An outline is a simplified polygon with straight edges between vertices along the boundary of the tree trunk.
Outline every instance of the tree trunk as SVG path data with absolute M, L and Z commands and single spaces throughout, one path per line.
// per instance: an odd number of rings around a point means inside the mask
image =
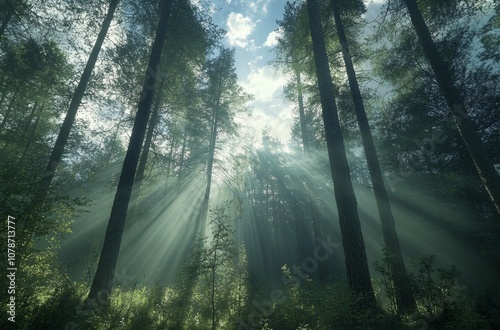
M 441 91 L 446 101 L 462 140 L 472 160 L 486 190 L 497 212 L 500 214 L 500 177 L 486 151 L 480 137 L 476 126 L 467 114 L 464 104 L 463 98 L 459 90 L 454 84 L 451 72 L 439 53 L 415 0 L 404 0 L 412 22 L 425 54 L 432 68 Z
M 105 306 L 109 305 L 109 299 L 113 283 L 113 279 L 125 221 L 136 169 L 139 160 L 140 152 L 143 142 L 156 86 L 156 78 L 161 55 L 168 27 L 168 23 L 172 6 L 174 0 L 165 0 L 160 3 L 161 7 L 161 14 L 146 73 L 142 90 L 142 94 L 139 103 L 129 144 L 122 169 L 105 236 L 104 242 L 95 276 L 88 296 L 87 301 L 98 299 L 98 302 Z
M 343 137 L 341 132 L 335 100 L 329 65 L 320 18 L 319 5 L 317 0 L 307 0 L 310 27 L 313 44 L 314 58 L 322 107 L 322 111 L 331 171 L 334 187 L 344 251 L 347 277 L 349 286 L 353 291 L 363 295 L 363 305 L 369 308 L 376 308 L 376 303 L 371 282 L 365 248 L 357 208 L 357 204 L 352 185 L 349 168 L 344 147 Z
M 214 260 L 212 266 L 212 288 L 211 297 L 212 317 L 212 330 L 216 330 L 216 321 L 215 300 L 215 283 L 216 269 L 217 255 L 218 239 L 217 237 L 214 253 Z
M 65 118 L 57 138 L 47 165 L 39 185 L 36 193 L 32 202 L 32 209 L 34 210 L 40 206 L 45 200 L 58 165 L 60 163 L 68 138 L 76 117 L 77 112 L 96 62 L 103 43 L 119 1 L 120 0 L 111 0 L 107 14 L 104 20 L 100 31 L 87 62 L 78 85 L 74 93 Z M 33 223 L 28 227 L 34 227 Z
M 304 153 L 309 154 L 309 144 L 307 132 L 307 128 L 305 120 L 305 114 L 303 101 L 302 86 L 300 73 L 299 69 L 295 71 L 296 78 L 298 98 L 299 112 L 299 117 L 301 129 L 301 134 L 303 146 Z
M 18 138 L 19 140 L 23 140 L 26 136 L 28 133 L 30 126 L 31 128 L 32 121 L 35 117 L 35 115 L 39 107 L 39 105 L 38 101 L 35 101 L 28 116 L 27 117 L 24 122 L 21 120 L 16 128 L 16 132 L 20 132 L 23 125 L 24 123 L 24 128 L 22 128 L 22 132 L 20 133 Z M 43 104 L 42 107 L 42 111 L 43 109 Z
M 182 145 L 180 158 L 179 163 L 179 182 L 182 182 L 184 169 L 184 163 L 186 147 L 187 139 L 187 131 L 185 127 L 184 126 L 183 136 L 183 140 Z
M 391 259 L 391 272 L 393 276 L 398 313 L 406 313 L 416 309 L 416 305 L 405 266 L 396 230 L 395 221 L 392 212 L 379 163 L 377 154 L 367 117 L 363 101 L 352 60 L 348 43 L 336 0 L 332 0 L 331 3 L 338 36 L 341 46 L 351 92 L 358 122 L 360 129 L 368 167 L 370 174 L 373 186 L 379 214 L 382 226 L 383 235 L 385 244 L 393 256 Z
M 142 184 L 142 180 L 144 179 L 144 174 L 148 158 L 155 127 L 158 120 L 159 114 L 159 109 L 161 105 L 162 99 L 161 94 L 158 94 L 156 98 L 154 107 L 153 108 L 153 112 L 149 121 L 149 125 L 140 160 L 135 178 L 135 184 Z M 160 83 L 158 89 L 160 92 L 164 83 Z
M 156 123 L 158 119 L 159 114 L 159 110 L 161 103 L 161 94 L 159 93 L 156 98 L 151 117 L 149 120 L 149 125 L 144 143 L 143 149 L 140 158 L 139 164 L 136 171 L 134 183 L 130 200 L 133 203 L 131 208 L 130 213 L 132 219 L 136 219 L 141 214 L 138 211 L 139 204 L 138 202 L 143 182 L 145 169 L 146 167 L 152 140 Z M 162 83 L 160 83 L 158 88 L 161 92 Z
M 309 206 L 311 213 L 311 217 L 315 242 L 319 239 L 323 238 L 323 232 L 319 220 L 319 216 L 315 201 L 311 198 L 309 198 Z M 328 267 L 326 262 L 318 262 L 319 281 L 321 284 L 326 286 L 328 279 L 329 274 Z
M 204 198 L 201 222 L 202 220 L 201 226 L 204 226 L 208 215 L 208 209 L 210 194 L 212 178 L 213 167 L 215 152 L 215 148 L 217 136 L 218 123 L 219 119 L 220 95 L 220 90 L 217 96 L 216 94 L 217 99 L 216 99 L 213 113 L 211 133 L 210 137 L 209 154 L 207 166 L 207 184 Z M 219 88 L 222 88 L 221 85 L 222 82 L 220 82 Z

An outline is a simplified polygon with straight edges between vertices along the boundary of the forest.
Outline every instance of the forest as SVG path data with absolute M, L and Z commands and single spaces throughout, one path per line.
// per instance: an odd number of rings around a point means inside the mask
M 492 0 L 297 0 L 291 1 L 123 0 L 0 0 L 0 267 L 1 329 L 98 329 L 259 329 L 264 330 L 349 329 L 500 329 L 500 2 Z M 264 47 L 270 58 L 265 67 L 284 79 L 271 105 L 257 111 L 267 85 L 249 88 L 244 79 L 247 56 L 256 56 L 257 42 L 242 32 L 231 40 L 236 21 L 257 30 L 267 14 L 273 21 Z M 271 118 L 276 105 L 287 105 L 274 120 L 260 126 L 258 117 Z M 256 23 L 233 8 L 247 9 Z

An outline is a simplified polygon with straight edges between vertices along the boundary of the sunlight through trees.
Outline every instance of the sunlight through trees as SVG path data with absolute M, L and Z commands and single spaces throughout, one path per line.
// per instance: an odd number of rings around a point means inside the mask
M 0 266 L 5 270 L 0 280 L 4 313 L 0 321 L 1 329 L 347 329 L 500 329 L 500 211 L 499 207 L 500 167 L 500 4 L 486 0 L 296 0 L 292 1 L 106 0 L 0 0 L 0 204 L 2 216 Z

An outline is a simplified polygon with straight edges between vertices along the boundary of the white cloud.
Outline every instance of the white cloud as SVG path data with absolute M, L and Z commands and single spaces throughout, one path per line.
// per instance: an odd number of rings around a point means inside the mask
M 268 7 L 270 0 L 257 0 L 249 2 L 248 6 L 250 10 L 254 13 L 257 13 L 259 10 L 260 9 L 261 14 L 266 15 L 267 15 L 268 11 L 267 7 Z
M 386 0 L 365 0 L 363 1 L 366 7 L 367 6 L 368 6 L 373 3 L 373 4 L 380 5 L 384 4 L 388 1 Z
M 248 74 L 246 81 L 242 82 L 243 88 L 248 92 L 254 95 L 256 101 L 263 102 L 273 102 L 277 97 L 281 98 L 277 92 L 281 92 L 283 87 L 286 83 L 287 79 L 280 71 L 270 65 L 266 65 L 256 70 L 254 69 Z
M 278 38 L 281 36 L 282 32 L 281 30 L 275 30 L 270 33 L 269 34 L 263 46 L 268 47 L 273 47 L 277 45 L 278 43 Z
M 254 59 L 248 62 L 248 66 L 249 65 L 251 69 L 255 68 L 258 63 L 263 60 L 263 56 L 259 56 L 261 55 L 254 57 Z
M 293 122 L 293 116 L 292 116 L 294 105 L 289 103 L 284 103 L 272 108 L 272 111 L 261 107 L 254 107 L 252 112 L 251 129 L 255 136 L 255 143 L 260 144 L 262 136 L 262 131 L 267 128 L 272 128 L 272 135 L 278 138 L 281 142 L 286 143 L 290 140 L 290 128 Z
M 229 41 L 230 45 L 234 46 L 238 46 L 244 48 L 249 44 L 247 39 L 254 30 L 255 26 L 250 17 L 246 17 L 240 13 L 231 12 L 228 16 L 226 23 L 228 28 L 228 31 L 226 35 Z
M 285 143 L 289 140 L 290 134 L 290 126 L 293 121 L 292 114 L 292 110 L 294 106 L 285 100 L 282 95 L 283 86 L 287 83 L 287 78 L 278 70 L 269 64 L 258 68 L 258 63 L 263 57 L 259 57 L 247 63 L 250 65 L 251 71 L 245 80 L 240 83 L 246 92 L 254 95 L 254 100 L 249 105 L 252 110 L 252 119 L 245 122 L 244 124 L 255 136 L 255 143 L 260 143 L 261 135 L 262 130 L 266 127 L 272 127 L 273 135 Z

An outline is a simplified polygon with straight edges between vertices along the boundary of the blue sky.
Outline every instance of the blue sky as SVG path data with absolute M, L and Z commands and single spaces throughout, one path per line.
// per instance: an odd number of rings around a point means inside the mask
M 252 117 L 241 122 L 254 137 L 256 143 L 260 142 L 260 133 L 267 126 L 272 128 L 275 136 L 285 143 L 289 141 L 290 126 L 292 122 L 292 112 L 294 105 L 285 101 L 282 96 L 283 86 L 286 82 L 286 77 L 267 62 L 275 59 L 272 49 L 275 44 L 275 31 L 278 27 L 276 20 L 282 18 L 286 0 L 275 1 L 265 0 L 244 1 L 240 0 L 217 1 L 218 10 L 213 13 L 213 20 L 227 31 L 225 38 L 225 45 L 236 48 L 236 67 L 240 83 L 247 93 L 254 94 L 254 101 L 250 103 Z
M 277 27 L 276 20 L 282 20 L 286 0 L 275 1 L 271 0 L 220 0 L 212 4 L 214 22 L 224 28 L 227 32 L 225 39 L 225 45 L 236 48 L 236 66 L 240 83 L 246 92 L 254 95 L 254 101 L 249 104 L 252 114 L 249 120 L 245 119 L 241 122 L 254 137 L 254 143 L 259 143 L 262 130 L 266 127 L 270 127 L 274 135 L 284 143 L 288 142 L 290 138 L 290 126 L 293 120 L 293 112 L 295 105 L 285 100 L 282 95 L 283 87 L 288 78 L 268 63 L 274 59 L 273 47 L 276 43 Z M 366 1 L 368 11 L 366 17 L 372 20 L 377 14 L 381 5 L 385 0 Z

